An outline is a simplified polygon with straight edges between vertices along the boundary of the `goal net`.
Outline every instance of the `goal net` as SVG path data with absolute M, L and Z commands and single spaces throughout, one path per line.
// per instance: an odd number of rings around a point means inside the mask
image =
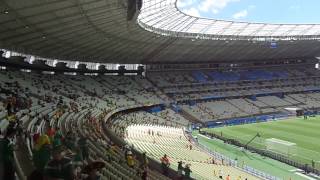
M 289 156 L 293 156 L 297 154 L 297 147 L 296 143 L 294 143 L 278 139 L 274 138 L 269 138 L 271 139 L 266 139 L 265 144 L 266 144 L 266 148 L 267 150 L 282 154 L 282 155 Z

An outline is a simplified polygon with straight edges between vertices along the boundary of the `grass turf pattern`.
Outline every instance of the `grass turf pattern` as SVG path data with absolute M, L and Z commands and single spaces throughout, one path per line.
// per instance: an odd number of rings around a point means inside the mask
M 261 148 L 265 148 L 265 139 L 271 138 L 275 138 L 295 143 L 297 144 L 297 155 L 291 155 L 290 158 L 302 163 L 308 163 L 310 166 L 313 159 L 317 168 L 320 168 L 320 116 L 316 117 L 309 117 L 306 121 L 302 118 L 291 118 L 283 120 L 241 125 L 207 129 L 201 129 L 205 131 L 218 134 L 221 134 L 225 137 L 239 140 L 240 142 L 245 143 L 258 133 L 262 136 L 254 140 L 250 145 Z M 280 177 L 298 179 L 298 177 L 293 178 L 293 173 L 287 171 L 294 169 L 294 168 L 267 158 L 264 158 L 258 155 L 245 153 L 230 145 L 227 145 L 220 141 L 216 140 L 209 140 L 204 138 L 200 138 L 202 142 L 214 150 L 238 159 L 255 168 L 262 170 L 269 170 L 269 172 Z M 268 164 L 273 164 L 272 166 L 268 166 Z

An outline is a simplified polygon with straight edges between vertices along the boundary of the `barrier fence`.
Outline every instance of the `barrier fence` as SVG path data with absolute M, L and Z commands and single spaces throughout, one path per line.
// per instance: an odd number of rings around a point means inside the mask
M 319 164 L 314 164 L 310 163 L 312 162 L 311 159 L 309 164 L 304 161 L 294 158 L 294 156 L 288 156 L 271 151 L 257 146 L 251 145 L 246 146 L 245 143 L 242 142 L 237 138 L 224 137 L 220 135 L 212 133 L 204 132 L 200 131 L 200 134 L 204 135 L 208 137 L 213 138 L 213 137 L 224 141 L 225 142 L 236 146 L 245 148 L 250 151 L 253 152 L 257 153 L 263 156 L 271 158 L 287 164 L 298 168 L 303 170 L 308 173 L 313 173 L 317 175 L 320 175 L 320 169 L 318 169 Z M 316 162 L 315 162 L 313 163 L 318 163 Z

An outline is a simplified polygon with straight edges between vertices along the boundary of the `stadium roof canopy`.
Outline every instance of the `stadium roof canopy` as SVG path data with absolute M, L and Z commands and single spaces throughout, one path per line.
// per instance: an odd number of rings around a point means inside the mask
M 143 0 L 143 5 L 139 17 L 127 22 L 127 0 L 7 0 L 3 0 L 0 6 L 0 48 L 9 49 L 19 52 L 57 59 L 91 62 L 114 63 L 145 63 L 210 62 L 217 62 L 255 60 L 298 58 L 312 58 L 320 55 L 320 25 L 312 24 L 305 25 L 285 24 L 265 24 L 216 20 L 193 17 L 183 13 L 176 7 L 176 0 Z
M 142 27 L 154 32 L 167 35 L 174 35 L 182 37 L 189 36 L 198 36 L 203 39 L 214 39 L 212 40 L 230 38 L 230 39 L 251 40 L 255 39 L 261 41 L 272 38 L 274 40 L 286 40 L 309 39 L 320 39 L 320 24 L 277 24 L 259 23 L 239 22 L 219 20 L 210 19 L 195 17 L 185 14 L 178 9 L 176 4 L 178 0 L 145 0 L 144 2 L 142 12 L 139 17 L 139 22 Z

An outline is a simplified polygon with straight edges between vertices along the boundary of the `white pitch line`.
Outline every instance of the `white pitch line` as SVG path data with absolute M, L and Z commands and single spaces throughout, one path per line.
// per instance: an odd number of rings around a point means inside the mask
M 200 134 L 197 135 L 200 136 L 201 136 L 208 139 L 212 139 L 204 135 Z
M 307 176 L 301 173 L 297 173 L 299 172 L 295 173 L 296 174 L 307 179 L 312 180 L 317 180 L 317 179 Z
M 293 169 L 288 171 L 292 172 L 295 172 L 301 170 L 299 169 Z

